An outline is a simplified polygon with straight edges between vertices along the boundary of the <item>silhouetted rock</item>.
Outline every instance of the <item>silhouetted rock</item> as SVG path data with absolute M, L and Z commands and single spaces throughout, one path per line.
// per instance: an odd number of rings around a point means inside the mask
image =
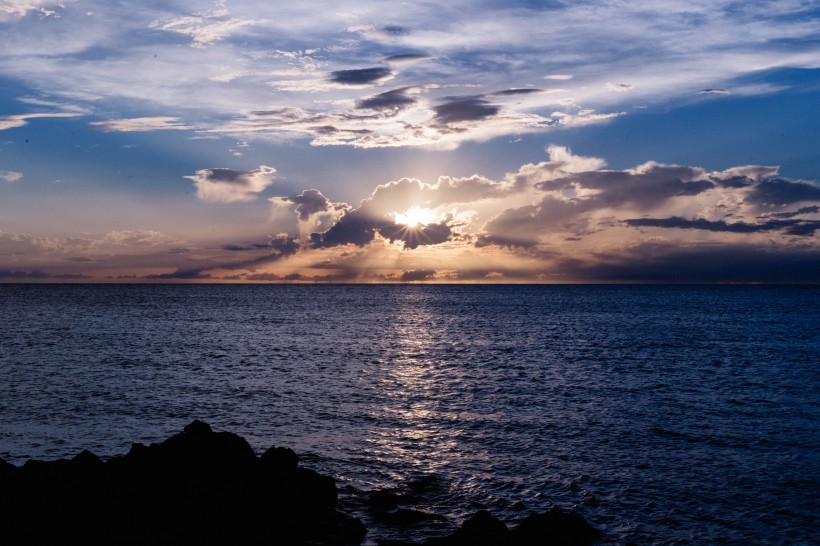
M 488 512 L 483 510 L 475 514 L 470 518 L 462 523 L 461 529 L 459 529 L 448 538 L 447 544 L 458 545 L 496 545 L 507 544 L 509 531 L 504 523 L 503 523 Z
M 298 466 L 299 459 L 295 452 L 289 448 L 281 447 L 272 447 L 263 453 L 260 459 L 261 463 L 269 470 L 276 473 L 292 471 Z
M 460 528 L 448 536 L 432 538 L 420 544 L 425 546 L 587 546 L 599 538 L 602 534 L 587 523 L 580 515 L 570 512 L 564 512 L 555 507 L 544 513 L 528 516 L 516 527 L 511 530 L 502 522 L 486 511 L 480 511 L 462 523 Z M 394 540 L 379 541 L 380 546 L 419 546 L 418 544 Z
M 126 455 L 103 460 L 86 450 L 69 460 L 43 461 L 30 460 L 19 468 L 0 459 L 0 541 L 4 544 L 52 544 L 59 543 L 144 545 L 149 544 L 273 544 L 291 546 L 357 544 L 367 533 L 361 521 L 339 510 L 336 481 L 309 469 L 301 468 L 296 454 L 288 448 L 273 447 L 257 458 L 246 439 L 228 432 L 214 432 L 208 424 L 195 420 L 181 432 L 155 445 L 134 444 Z M 542 514 L 530 515 L 512 529 L 484 510 L 469 518 L 453 534 L 419 543 L 380 541 L 384 545 L 399 546 L 424 544 L 430 546 L 587 546 L 601 535 L 578 514 L 553 508 Z M 437 476 L 422 476 L 405 483 L 410 493 L 388 490 L 371 492 L 362 502 L 379 522 L 396 527 L 414 527 L 445 519 L 441 515 L 401 506 L 419 502 L 443 488 Z
M 244 438 L 228 432 L 215 432 L 205 423 L 195 420 L 181 432 L 160 443 L 151 445 L 133 444 L 128 454 L 103 461 L 86 450 L 70 460 L 28 461 L 21 467 L 0 463 L 0 513 L 3 517 L 2 542 L 10 544 L 30 544 L 76 542 L 84 544 L 221 544 L 266 543 L 291 545 L 314 544 L 347 544 L 360 542 L 366 532 L 362 523 L 337 509 L 337 496 L 335 480 L 299 466 L 296 454 L 286 448 L 274 448 L 258 459 Z
M 427 493 L 434 492 L 441 488 L 441 479 L 435 475 L 422 475 L 414 478 L 407 483 L 407 487 L 412 491 L 416 493 Z
M 590 544 L 602 535 L 577 513 L 561 511 L 558 507 L 554 507 L 544 513 L 531 515 L 525 518 L 511 533 L 516 544 L 527 545 L 543 545 L 580 546 Z
M 370 493 L 366 498 L 365 502 L 373 511 L 380 512 L 391 510 L 397 508 L 401 497 L 399 493 L 391 490 L 378 490 Z
M 421 499 L 415 495 L 400 492 L 394 489 L 384 489 L 370 492 L 366 497 L 364 501 L 371 511 L 375 513 L 388 511 L 396 509 L 401 504 L 408 505 L 414 505 L 419 503 Z

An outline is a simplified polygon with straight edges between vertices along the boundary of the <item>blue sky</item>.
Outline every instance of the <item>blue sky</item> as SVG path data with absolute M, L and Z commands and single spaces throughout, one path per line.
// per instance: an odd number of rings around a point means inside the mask
M 408 279 L 441 282 L 817 282 L 820 260 L 816 231 L 820 228 L 820 3 L 798 0 L 743 2 L 653 1 L 384 3 L 371 1 L 274 3 L 251 1 L 139 2 L 4 0 L 0 10 L 0 281 L 396 282 Z

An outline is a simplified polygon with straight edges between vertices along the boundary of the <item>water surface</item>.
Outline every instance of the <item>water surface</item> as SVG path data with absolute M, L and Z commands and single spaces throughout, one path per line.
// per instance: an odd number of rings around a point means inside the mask
M 195 418 L 246 437 L 259 453 L 272 445 L 287 445 L 302 455 L 303 464 L 337 476 L 348 507 L 356 492 L 403 485 L 422 476 L 432 485 L 418 508 L 445 515 L 449 521 L 404 531 L 369 523 L 368 540 L 425 536 L 450 530 L 466 515 L 484 507 L 508 522 L 549 506 L 574 507 L 607 535 L 604 543 L 674 544 L 697 543 L 813 544 L 820 510 L 819 433 L 820 289 L 801 287 L 721 286 L 176 286 L 2 285 L 0 297 L 0 457 L 20 464 L 24 459 L 71 456 L 86 448 L 104 456 L 125 453 L 133 441 L 161 441 Z

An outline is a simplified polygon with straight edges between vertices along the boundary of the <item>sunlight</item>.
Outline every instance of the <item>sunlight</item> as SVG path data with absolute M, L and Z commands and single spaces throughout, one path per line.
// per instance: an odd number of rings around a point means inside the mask
M 395 222 L 398 224 L 404 225 L 411 228 L 436 222 L 437 216 L 433 210 L 426 208 L 422 208 L 417 206 L 413 206 L 402 213 L 394 213 L 395 217 Z

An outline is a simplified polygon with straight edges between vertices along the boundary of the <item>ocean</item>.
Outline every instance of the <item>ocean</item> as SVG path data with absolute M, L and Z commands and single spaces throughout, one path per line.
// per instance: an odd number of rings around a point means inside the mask
M 156 443 L 196 418 L 245 437 L 259 453 L 274 444 L 294 448 L 304 465 L 336 477 L 343 506 L 366 520 L 369 545 L 381 538 L 420 538 L 449 532 L 466 516 L 483 508 L 509 523 L 552 505 L 575 509 L 605 534 L 601 544 L 815 544 L 820 533 L 820 287 L 733 286 L 157 285 L 0 285 L 0 457 L 12 463 L 72 456 L 86 448 L 104 457 L 128 452 L 131 442 Z M 446 518 L 403 529 L 375 521 L 356 500 L 365 492 L 388 488 L 419 491 L 417 508 Z

